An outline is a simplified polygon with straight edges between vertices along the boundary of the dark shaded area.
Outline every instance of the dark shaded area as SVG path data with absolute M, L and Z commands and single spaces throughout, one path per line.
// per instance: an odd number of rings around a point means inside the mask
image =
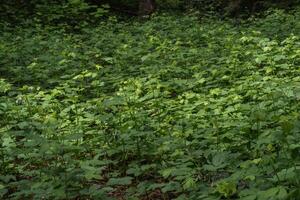
M 60 0 L 62 1 L 54 0 L 16 0 L 6 1 L 2 0 L 0 7 L 0 18 L 7 21 L 17 22 L 21 20 L 25 17 L 29 18 L 35 16 L 48 15 L 55 14 L 60 15 L 60 19 L 64 20 L 67 18 L 71 18 L 75 20 L 81 20 L 86 18 L 86 12 L 94 12 L 97 7 L 107 4 L 109 5 L 111 10 L 114 11 L 130 15 L 148 15 L 154 12 L 158 6 L 159 9 L 165 9 L 167 4 L 170 9 L 183 11 L 191 8 L 200 11 L 202 15 L 208 12 L 215 12 L 223 16 L 238 17 L 242 15 L 248 16 L 267 9 L 270 8 L 279 8 L 290 9 L 300 3 L 299 0 L 224 0 L 194 0 L 172 1 L 139 0 Z

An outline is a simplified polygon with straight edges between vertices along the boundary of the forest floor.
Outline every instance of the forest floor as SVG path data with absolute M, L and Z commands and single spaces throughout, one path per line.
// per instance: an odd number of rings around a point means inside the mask
M 300 104 L 300 12 L 286 13 L 276 9 L 264 17 L 245 20 L 238 25 L 229 20 L 209 19 L 199 19 L 194 16 L 160 14 L 143 21 L 138 20 L 124 21 L 113 17 L 94 26 L 85 26 L 75 31 L 66 27 L 34 24 L 12 28 L 3 24 L 0 35 L 0 199 L 111 199 L 115 197 L 122 199 L 242 199 L 246 200 L 285 199 L 297 199 L 300 194 L 300 123 L 299 118 Z

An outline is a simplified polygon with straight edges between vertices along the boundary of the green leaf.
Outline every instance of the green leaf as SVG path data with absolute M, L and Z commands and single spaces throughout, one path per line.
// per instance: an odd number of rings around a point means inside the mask
M 125 177 L 121 178 L 110 178 L 108 182 L 107 181 L 107 185 L 111 186 L 118 185 L 130 185 L 132 183 L 132 179 L 134 178 L 131 177 Z
M 180 189 L 180 184 L 177 182 L 171 182 L 167 183 L 162 189 L 163 194 L 164 193 L 172 191 L 179 191 Z
M 217 193 L 218 192 L 225 197 L 228 198 L 236 194 L 237 192 L 237 187 L 235 183 L 234 182 L 230 182 L 224 181 L 219 183 L 218 182 L 216 189 Z
M 276 187 L 268 189 L 269 190 L 259 192 L 258 198 L 261 199 L 272 199 L 281 200 L 286 199 L 286 198 L 288 194 L 285 188 L 280 186 L 278 187 Z

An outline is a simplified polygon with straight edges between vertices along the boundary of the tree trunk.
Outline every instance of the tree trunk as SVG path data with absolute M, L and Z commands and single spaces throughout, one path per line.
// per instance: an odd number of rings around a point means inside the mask
M 155 4 L 155 0 L 139 0 L 139 10 L 138 12 L 139 16 L 143 16 L 148 15 L 154 12 L 156 6 Z

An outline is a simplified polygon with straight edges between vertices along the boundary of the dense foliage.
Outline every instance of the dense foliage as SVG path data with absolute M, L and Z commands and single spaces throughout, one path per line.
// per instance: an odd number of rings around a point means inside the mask
M 147 21 L 135 19 L 124 21 L 112 16 L 89 26 L 81 25 L 75 30 L 66 25 L 55 26 L 46 24 L 56 13 L 43 20 L 38 18 L 21 26 L 13 26 L 1 20 L 0 50 L 0 199 L 102 199 L 193 199 L 197 200 L 232 199 L 256 200 L 275 199 L 297 199 L 300 195 L 300 121 L 299 117 L 300 83 L 300 11 L 287 14 L 280 10 L 268 11 L 264 18 L 241 21 L 238 26 L 234 21 L 208 18 L 198 19 L 192 15 L 156 14 Z M 80 13 L 73 12 L 74 16 L 81 17 Z
M 153 12 L 157 7 L 160 11 L 166 9 L 179 11 L 188 10 L 196 10 L 203 15 L 210 14 L 222 16 L 239 17 L 249 16 L 268 9 L 273 8 L 289 9 L 300 4 L 300 0 L 11 0 L 0 3 L 0 17 L 13 21 L 19 21 L 25 18 L 28 19 L 38 18 L 47 23 L 70 22 L 75 23 L 82 20 L 87 21 L 91 20 L 91 17 L 98 17 L 106 11 L 102 7 L 107 8 L 107 4 L 112 8 L 110 10 L 131 15 L 147 15 Z

